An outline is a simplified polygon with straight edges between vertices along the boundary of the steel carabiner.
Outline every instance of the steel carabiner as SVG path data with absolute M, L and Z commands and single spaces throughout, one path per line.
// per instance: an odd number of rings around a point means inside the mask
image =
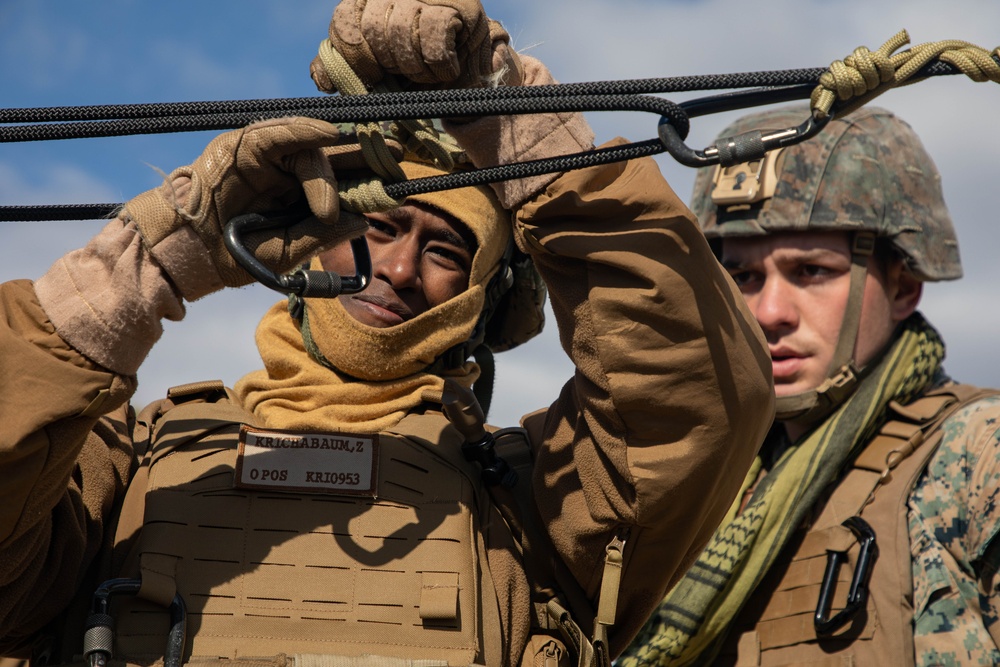
M 798 126 L 779 130 L 754 130 L 731 137 L 725 137 L 700 152 L 685 145 L 681 135 L 666 116 L 661 117 L 658 126 L 658 135 L 667 152 L 676 160 L 683 165 L 696 168 L 720 164 L 724 167 L 762 159 L 768 151 L 802 142 L 818 134 L 829 121 L 831 115 L 818 120 L 811 113 L 808 118 Z
M 372 266 L 367 241 L 363 235 L 350 241 L 355 263 L 355 275 L 346 277 L 333 272 L 308 270 L 301 267 L 290 273 L 279 275 L 260 262 L 244 245 L 243 235 L 250 232 L 291 225 L 302 218 L 288 216 L 269 218 L 257 213 L 251 213 L 234 217 L 226 224 L 223 236 L 226 247 L 238 263 L 259 282 L 272 289 L 287 294 L 294 294 L 300 297 L 334 298 L 342 294 L 353 294 L 364 290 L 372 279 Z
M 114 619 L 110 614 L 110 598 L 115 595 L 138 595 L 142 583 L 140 579 L 119 578 L 106 581 L 98 587 L 93 596 L 91 610 L 86 621 L 83 652 L 84 660 L 89 667 L 108 667 L 113 656 L 114 632 Z M 164 667 L 182 667 L 186 644 L 186 605 L 179 593 L 174 596 L 169 608 L 170 620 L 170 629 L 168 633 L 163 662 Z

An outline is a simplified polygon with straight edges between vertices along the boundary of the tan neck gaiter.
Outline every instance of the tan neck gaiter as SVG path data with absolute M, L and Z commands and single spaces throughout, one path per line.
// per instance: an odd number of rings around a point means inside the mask
M 244 376 L 236 385 L 235 390 L 245 408 L 254 413 L 266 427 L 290 430 L 307 430 L 377 432 L 394 426 L 409 412 L 424 402 L 440 403 L 444 377 L 452 377 L 469 388 L 479 375 L 479 366 L 472 362 L 438 375 L 422 372 L 403 374 L 393 379 L 363 380 L 324 366 L 312 358 L 305 349 L 300 330 L 288 313 L 285 303 L 281 302 L 271 308 L 261 321 L 257 333 L 257 343 L 265 368 Z M 318 317 L 315 308 L 312 315 L 320 321 L 317 339 L 324 341 L 324 354 L 330 353 L 332 364 L 342 363 L 344 358 L 377 357 L 359 353 L 369 342 L 362 338 L 338 340 L 336 344 L 346 344 L 340 349 L 322 331 L 337 321 L 337 315 Z M 355 321 L 332 299 L 323 311 L 341 312 L 341 324 Z M 396 350 L 415 349 L 399 341 Z M 374 363 L 374 368 L 387 368 L 383 363 Z M 400 359 L 399 364 L 408 365 L 406 359 Z

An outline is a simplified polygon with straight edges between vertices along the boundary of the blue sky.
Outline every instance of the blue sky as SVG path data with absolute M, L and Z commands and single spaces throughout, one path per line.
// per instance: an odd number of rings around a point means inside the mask
M 61 0 L 0 0 L 0 87 L 4 108 L 303 96 L 316 94 L 307 67 L 326 31 L 333 4 L 328 0 L 258 0 L 156 3 L 131 0 L 72 3 Z M 914 43 L 959 38 L 993 49 L 1000 43 L 1000 3 L 889 0 L 884 2 L 777 0 L 752 6 L 733 0 L 486 0 L 487 11 L 504 22 L 518 46 L 545 61 L 560 80 L 568 82 L 825 66 L 863 44 L 874 49 L 903 27 L 909 30 Z M 950 76 L 891 92 L 877 101 L 912 122 L 942 171 L 947 200 L 959 232 L 967 278 L 955 284 L 928 286 L 923 310 L 950 342 L 947 367 L 960 378 L 981 384 L 1000 384 L 1000 362 L 994 352 L 1000 324 L 995 285 L 999 284 L 995 167 L 1000 141 L 995 119 L 1000 103 L 1000 86 Z M 121 201 L 159 183 L 159 173 L 192 161 L 211 137 L 211 132 L 0 145 L 0 205 Z M 251 337 L 260 313 L 279 296 L 259 286 L 215 295 L 191 305 L 185 322 L 171 323 L 140 374 L 139 403 L 158 397 L 172 384 L 218 377 L 231 384 L 259 364 Z M 498 387 L 492 421 L 504 425 L 551 400 L 570 369 L 559 351 L 553 324 L 538 341 L 498 358 Z M 86 242 L 100 223 L 0 224 L 0 279 L 37 278 L 59 255 Z M 634 114 L 594 114 L 589 117 L 602 141 L 618 134 L 636 140 L 654 137 L 656 117 Z M 695 120 L 690 144 L 704 148 L 734 114 Z M 677 192 L 687 198 L 693 173 L 661 157 L 660 165 Z

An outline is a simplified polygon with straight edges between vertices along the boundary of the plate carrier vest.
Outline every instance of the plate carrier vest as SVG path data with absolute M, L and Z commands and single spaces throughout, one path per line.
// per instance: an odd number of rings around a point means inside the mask
M 732 630 L 719 655 L 719 663 L 748 666 L 806 665 L 816 667 L 859 665 L 913 665 L 913 596 L 906 501 L 942 439 L 941 424 L 958 410 L 975 401 L 998 392 L 955 383 L 938 388 L 904 406 L 890 402 L 888 420 L 841 476 L 825 503 L 818 505 L 811 525 L 800 530 L 767 573 L 734 622 Z M 876 535 L 878 553 L 873 563 L 864 608 L 830 636 L 819 637 L 813 620 L 831 553 L 847 556 L 836 573 L 828 619 L 845 609 L 861 549 L 860 539 L 843 522 L 858 516 L 868 523 Z

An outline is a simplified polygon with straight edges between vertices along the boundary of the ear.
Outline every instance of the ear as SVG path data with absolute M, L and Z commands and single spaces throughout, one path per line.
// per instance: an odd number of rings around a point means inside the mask
M 901 261 L 893 269 L 894 292 L 892 292 L 891 311 L 892 319 L 896 322 L 901 322 L 911 315 L 917 309 L 922 293 L 923 283 L 906 270 Z

